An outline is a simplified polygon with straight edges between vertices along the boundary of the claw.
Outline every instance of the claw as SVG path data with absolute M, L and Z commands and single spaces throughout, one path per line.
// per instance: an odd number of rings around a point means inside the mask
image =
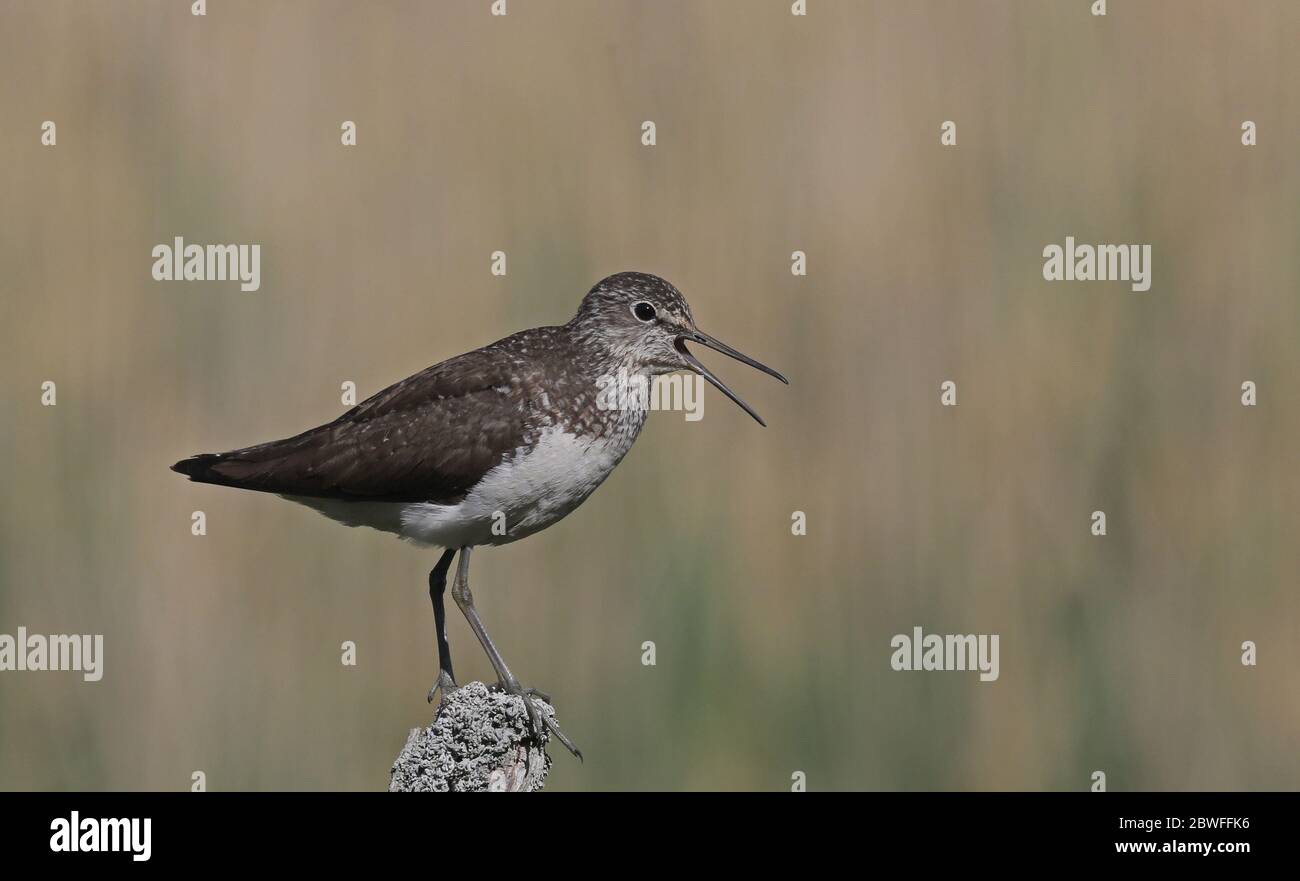
M 535 688 L 527 687 L 522 689 L 524 694 L 536 697 L 549 704 L 552 704 L 552 697 L 547 693 Z
M 440 672 L 438 679 L 428 692 L 427 697 L 427 702 L 432 704 L 435 696 L 441 689 L 442 693 L 442 701 L 445 701 L 451 692 L 459 688 L 455 681 L 448 675 L 444 672 Z
M 534 735 L 540 739 L 544 729 L 552 735 L 572 754 L 582 762 L 583 757 L 581 752 L 557 724 L 552 716 L 541 712 L 535 703 L 534 698 L 542 700 L 549 704 L 553 704 L 550 695 L 536 688 L 523 687 L 517 682 L 500 682 L 497 687 L 503 692 L 519 696 L 523 701 Z
M 550 731 L 561 743 L 564 747 L 582 763 L 584 760 L 581 752 L 560 728 L 549 715 L 544 718 L 545 723 Z

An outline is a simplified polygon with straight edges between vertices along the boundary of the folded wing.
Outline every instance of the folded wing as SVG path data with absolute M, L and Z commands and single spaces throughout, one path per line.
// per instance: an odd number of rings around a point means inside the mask
M 203 454 L 180 461 L 171 467 L 195 481 L 287 495 L 401 502 L 432 501 L 451 505 L 461 500 L 479 478 L 525 442 L 539 425 L 541 400 L 540 377 L 510 355 L 512 337 L 499 343 L 437 364 L 379 392 L 330 423 L 286 439 L 217 454 Z

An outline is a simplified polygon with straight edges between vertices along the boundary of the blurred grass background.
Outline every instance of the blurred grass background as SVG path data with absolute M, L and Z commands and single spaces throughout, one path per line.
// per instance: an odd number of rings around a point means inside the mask
M 104 633 L 106 676 L 94 685 L 71 673 L 0 674 L 0 789 L 185 789 L 200 768 L 212 789 L 381 789 L 408 728 L 427 722 L 436 662 L 425 578 L 437 555 L 267 497 L 190 484 L 166 469 L 176 458 L 289 435 L 338 415 L 340 382 L 354 380 L 362 397 L 427 365 L 527 326 L 564 322 L 596 279 L 625 268 L 661 273 L 687 293 L 702 327 L 789 374 L 788 389 L 732 363 L 717 366 L 771 423 L 764 431 L 710 389 L 703 422 L 658 413 L 616 475 L 574 515 L 537 538 L 477 555 L 472 584 L 489 628 L 523 681 L 551 691 L 586 764 L 558 755 L 550 789 L 785 789 L 800 770 L 811 788 L 1083 789 L 1103 769 L 1111 789 L 1300 787 L 1297 407 L 1300 325 L 1300 6 L 1290 0 L 1123 2 L 1094 19 L 1086 2 L 811 2 L 807 18 L 791 17 L 788 2 L 510 2 L 506 18 L 490 17 L 487 3 L 210 2 L 204 19 L 179 2 L 0 2 L 0 631 Z M 1001 678 L 891 672 L 889 638 L 917 625 L 930 632 L 1001 633 Z M 1065 239 L 1153 244 L 1153 288 L 1042 282 L 1042 247 Z M 153 282 L 151 248 L 179 235 L 194 243 L 261 243 L 263 288 Z M 491 674 L 466 625 L 454 614 L 451 637 L 462 682 Z M 959 407 L 938 406 L 942 380 L 958 382 Z M 958 147 L 939 146 L 940 122 L 957 121 Z M 1259 147 L 1239 145 L 1243 119 L 1259 124 Z M 489 253 L 508 252 L 508 277 L 489 275 Z M 1259 407 L 1239 406 L 1243 380 L 1259 384 Z M 808 278 L 789 274 L 793 249 L 808 252 Z M 341 121 L 357 121 L 358 147 L 339 145 Z M 1107 511 L 1109 536 L 1089 535 L 1092 510 Z M 39 146 L 44 119 L 58 122 L 58 147 Z M 58 382 L 58 407 L 38 405 L 45 379 Z M 358 643 L 358 667 L 339 664 L 341 641 Z M 790 535 L 791 511 L 807 511 L 808 536 Z M 1259 644 L 1259 667 L 1239 663 L 1245 639 Z M 208 536 L 189 535 L 194 509 L 207 512 Z M 645 119 L 658 123 L 658 146 L 639 145 Z M 643 641 L 657 643 L 657 667 L 640 665 Z

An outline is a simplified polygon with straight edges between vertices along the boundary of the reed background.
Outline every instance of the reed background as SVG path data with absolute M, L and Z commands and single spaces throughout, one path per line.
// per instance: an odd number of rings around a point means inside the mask
M 661 273 L 685 291 L 703 328 L 789 373 L 790 389 L 718 357 L 709 359 L 770 421 L 765 431 L 710 389 L 702 422 L 658 413 L 617 473 L 578 512 L 536 538 L 477 554 L 472 583 L 489 628 L 523 681 L 550 690 L 587 763 L 558 755 L 549 788 L 782 789 L 802 770 L 811 789 L 1083 789 L 1103 769 L 1112 790 L 1300 787 L 1297 413 L 1300 324 L 1300 6 L 1293 2 L 1113 2 L 1107 18 L 1089 16 L 1089 2 L 811 2 L 805 19 L 772 2 L 510 2 L 507 18 L 490 17 L 487 3 L 210 2 L 204 19 L 179 2 L 3 2 L 0 6 L 0 630 L 105 634 L 105 679 L 92 685 L 72 673 L 0 673 L 0 788 L 185 789 L 200 768 L 212 789 L 381 789 L 408 728 L 427 722 L 436 665 L 425 578 L 437 555 L 264 496 L 189 484 L 166 468 L 181 456 L 285 436 L 338 415 L 340 382 L 355 380 L 363 397 L 429 364 L 528 326 L 564 322 L 596 279 L 625 268 Z M 918 625 L 930 632 L 1001 634 L 1001 678 L 891 672 L 889 637 Z M 194 243 L 261 243 L 263 288 L 153 282 L 150 249 L 179 235 Z M 1044 283 L 1041 249 L 1065 238 L 1153 245 L 1154 285 Z M 455 613 L 451 638 L 462 682 L 491 675 L 466 626 Z M 939 383 L 958 382 L 959 406 L 939 406 Z M 488 274 L 493 250 L 509 252 L 509 276 Z M 958 147 L 940 147 L 939 124 L 957 121 Z M 357 121 L 359 146 L 340 146 L 341 121 Z M 1259 146 L 1240 146 L 1242 120 L 1259 124 Z M 789 273 L 793 249 L 808 252 L 809 277 Z M 1092 510 L 1108 512 L 1108 536 L 1089 535 Z M 58 147 L 38 143 L 44 119 L 58 122 Z M 359 666 L 340 665 L 341 641 L 358 643 Z M 1259 644 L 1259 667 L 1239 663 L 1243 640 Z M 1258 407 L 1238 403 L 1245 379 L 1259 384 Z M 58 382 L 58 406 L 38 404 L 45 379 Z M 658 146 L 639 145 L 644 119 L 657 121 Z M 193 510 L 207 512 L 208 536 L 190 536 Z M 808 536 L 791 536 L 793 510 L 807 512 Z M 657 667 L 639 663 L 644 640 L 657 643 Z

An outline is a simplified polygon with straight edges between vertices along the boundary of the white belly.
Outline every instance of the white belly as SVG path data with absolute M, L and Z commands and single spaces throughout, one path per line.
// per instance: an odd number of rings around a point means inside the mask
M 396 534 L 418 544 L 455 548 L 470 545 L 500 545 L 526 537 L 560 520 L 580 505 L 610 473 L 629 449 L 636 433 L 603 438 L 581 437 L 556 427 L 546 429 L 532 448 L 523 448 L 488 472 L 459 504 L 365 502 L 285 496 L 349 526 L 367 526 Z

